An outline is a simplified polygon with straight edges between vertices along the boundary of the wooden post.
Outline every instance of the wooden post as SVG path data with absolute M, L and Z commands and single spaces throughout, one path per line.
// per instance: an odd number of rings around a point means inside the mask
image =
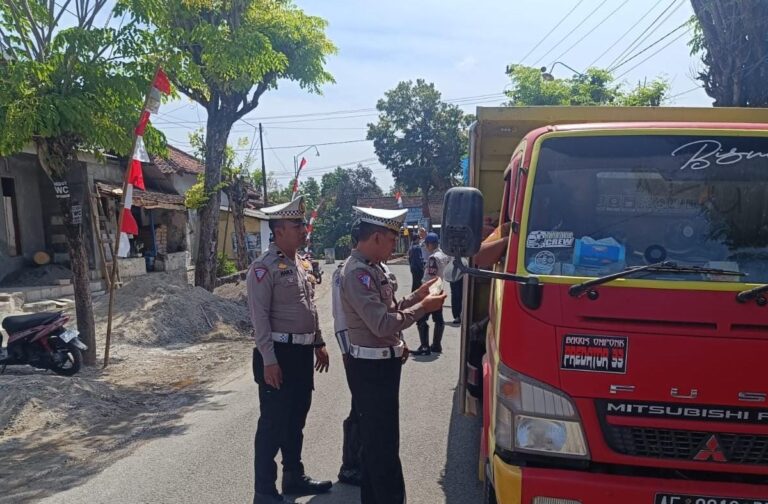
M 120 238 L 124 215 L 123 207 L 129 178 L 131 170 L 131 165 L 137 141 L 137 137 L 134 126 L 132 146 L 129 152 L 130 158 L 129 164 L 126 168 L 123 182 L 121 204 L 120 204 L 113 256 L 112 270 L 110 274 L 109 287 L 108 317 L 104 359 L 103 367 L 106 368 L 108 364 L 111 340 L 112 321 L 115 284 L 117 269 Z M 140 114 L 146 109 L 151 92 L 160 67 L 158 63 L 148 87 Z

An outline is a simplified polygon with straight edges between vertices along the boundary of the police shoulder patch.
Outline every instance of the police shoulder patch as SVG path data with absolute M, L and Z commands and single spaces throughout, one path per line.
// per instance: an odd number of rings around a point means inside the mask
M 373 281 L 371 275 L 367 272 L 363 271 L 363 272 L 358 273 L 357 277 L 359 282 L 367 288 L 365 289 L 371 289 L 372 287 Z
M 261 282 L 266 275 L 267 275 L 268 271 L 266 268 L 262 267 L 255 267 L 253 271 L 255 277 L 257 281 L 257 282 Z

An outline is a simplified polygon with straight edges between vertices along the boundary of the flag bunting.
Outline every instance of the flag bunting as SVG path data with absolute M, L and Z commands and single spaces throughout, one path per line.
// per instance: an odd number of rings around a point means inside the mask
M 151 162 L 143 140 L 143 136 L 150 119 L 151 114 L 158 112 L 163 95 L 169 95 L 171 91 L 170 81 L 162 69 L 158 68 L 153 78 L 152 84 L 145 102 L 145 107 L 142 111 L 134 131 L 135 135 L 134 147 L 127 169 L 125 190 L 122 207 L 122 220 L 120 230 L 118 253 L 118 257 L 127 257 L 130 249 L 129 235 L 137 235 L 139 231 L 138 224 L 131 212 L 134 185 L 139 190 L 146 190 L 143 177 L 142 162 L 147 163 Z

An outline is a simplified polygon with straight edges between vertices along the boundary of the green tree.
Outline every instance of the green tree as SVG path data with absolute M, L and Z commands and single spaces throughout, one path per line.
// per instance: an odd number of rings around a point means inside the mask
M 457 106 L 444 102 L 434 84 L 418 79 L 415 84 L 411 81 L 401 82 L 393 89 L 385 93 L 385 97 L 377 102 L 379 117 L 377 124 L 368 124 L 367 138 L 374 141 L 374 148 L 380 162 L 390 170 L 397 184 L 410 192 L 419 191 L 422 197 L 424 216 L 429 217 L 429 194 L 434 190 L 444 190 L 454 185 L 461 170 L 460 162 L 467 149 L 467 127 L 470 121 Z
M 536 106 L 541 105 L 564 106 L 587 106 L 604 105 L 627 106 L 660 106 L 669 90 L 669 83 L 662 79 L 657 79 L 645 84 L 638 84 L 635 88 L 628 91 L 620 84 L 614 84 L 615 80 L 610 72 L 604 69 L 590 68 L 583 74 L 576 74 L 569 78 L 553 78 L 542 69 L 518 65 L 508 65 L 506 72 L 511 80 L 511 87 L 505 92 L 510 99 L 509 106 Z
M 768 47 L 765 40 L 768 29 L 768 3 L 760 0 L 690 0 L 696 16 L 691 21 L 695 29 L 690 45 L 692 55 L 700 55 L 705 68 L 697 75 L 708 95 L 714 99 L 714 106 L 768 107 L 768 88 L 765 84 L 768 79 Z
M 137 121 L 145 93 L 153 72 L 142 51 L 141 35 L 132 21 L 115 29 L 95 20 L 108 4 L 107 0 L 79 0 L 73 16 L 67 8 L 72 2 L 6 0 L 0 8 L 0 155 L 10 155 L 21 152 L 25 147 L 34 146 L 40 165 L 54 186 L 68 185 L 70 197 L 56 200 L 63 219 L 73 277 L 78 331 L 89 348 L 85 353 L 85 364 L 94 365 L 96 347 L 88 262 L 84 233 L 87 175 L 79 156 L 85 151 L 101 157 L 105 151 L 126 156 L 131 147 L 133 127 Z M 161 135 L 150 128 L 145 136 L 149 148 L 157 151 L 165 145 Z
M 317 252 L 325 248 L 335 248 L 340 238 L 350 233 L 351 229 L 353 211 L 352 207 L 356 205 L 358 197 L 367 197 L 382 196 L 382 191 L 378 185 L 371 169 L 359 164 L 356 168 L 346 168 L 338 167 L 332 172 L 324 174 L 321 181 L 320 197 L 324 202 L 314 227 L 312 241 Z
M 234 148 L 228 145 L 225 150 L 222 168 L 221 182 L 212 188 L 213 193 L 224 192 L 228 199 L 228 212 L 232 217 L 234 229 L 236 256 L 236 268 L 240 271 L 247 269 L 249 262 L 246 244 L 245 211 L 248 202 L 249 192 L 253 190 L 250 168 L 254 162 L 250 153 L 241 160 L 237 160 Z M 205 177 L 199 175 L 196 183 L 188 190 L 185 198 L 188 207 L 198 209 L 203 208 L 214 194 L 205 191 Z M 189 135 L 190 143 L 194 149 L 198 158 L 205 162 L 205 140 L 202 130 L 198 130 Z M 226 217 L 224 241 L 220 255 L 225 255 L 225 243 L 227 239 L 229 224 L 229 216 Z M 248 138 L 241 138 L 238 142 L 238 147 L 245 147 L 248 143 Z M 221 267 L 219 266 L 216 276 L 220 276 Z M 217 261 L 221 264 L 221 256 Z
M 229 135 L 234 123 L 256 108 L 265 92 L 276 89 L 281 79 L 294 81 L 310 92 L 320 93 L 320 85 L 334 81 L 325 68 L 326 58 L 337 50 L 324 33 L 327 23 L 321 18 L 307 15 L 289 0 L 240 0 L 229 2 L 214 0 L 125 0 L 136 19 L 152 27 L 156 47 L 164 52 L 170 63 L 170 77 L 179 90 L 205 108 L 207 112 L 205 145 L 206 155 L 205 190 L 213 195 L 200 210 L 199 248 L 195 274 L 195 284 L 210 290 L 214 289 L 216 274 L 216 250 L 220 196 L 213 188 L 219 183 Z

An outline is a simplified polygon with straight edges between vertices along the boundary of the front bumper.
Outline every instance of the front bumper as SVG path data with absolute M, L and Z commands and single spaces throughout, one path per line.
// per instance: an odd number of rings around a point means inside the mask
M 731 502 L 730 498 L 752 499 L 768 503 L 768 486 L 760 485 L 622 476 L 573 470 L 543 469 L 513 466 L 502 461 L 498 456 L 494 456 L 493 463 L 494 483 L 498 504 L 532 504 L 535 497 L 547 497 L 573 500 L 586 504 L 654 504 L 657 494 L 673 494 L 718 497 L 712 502 L 718 504 Z M 696 504 L 697 500 L 692 500 L 690 504 Z

